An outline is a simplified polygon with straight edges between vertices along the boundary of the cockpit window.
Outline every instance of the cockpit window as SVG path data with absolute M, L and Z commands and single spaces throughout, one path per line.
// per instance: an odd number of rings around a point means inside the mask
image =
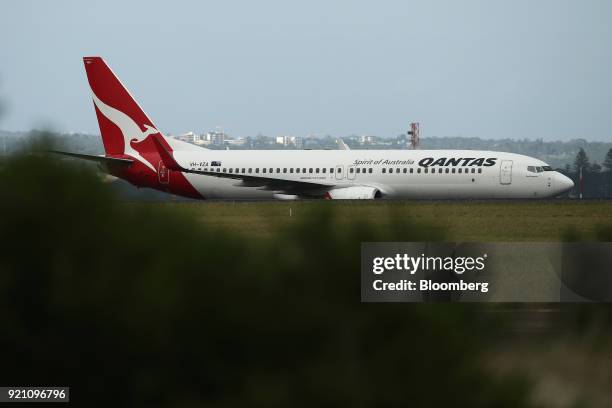
M 527 169 L 530 172 L 535 173 L 539 173 L 547 171 L 553 171 L 551 167 L 549 166 L 528 166 Z

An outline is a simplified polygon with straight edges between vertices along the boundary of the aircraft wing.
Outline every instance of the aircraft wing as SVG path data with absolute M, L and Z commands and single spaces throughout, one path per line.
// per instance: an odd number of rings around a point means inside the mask
M 186 173 L 205 175 L 215 177 L 233 179 L 238 182 L 234 186 L 241 187 L 258 187 L 263 190 L 275 191 L 282 194 L 304 196 L 322 196 L 334 186 L 332 185 L 313 182 L 288 180 L 271 177 L 264 177 L 257 175 L 234 173 L 227 173 L 189 169 L 182 166 L 176 161 L 171 152 L 167 150 L 154 134 L 153 139 L 164 164 L 169 169 Z

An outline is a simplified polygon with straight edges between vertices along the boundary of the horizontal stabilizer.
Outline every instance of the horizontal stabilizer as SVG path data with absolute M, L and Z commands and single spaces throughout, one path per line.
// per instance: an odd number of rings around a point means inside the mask
M 103 163 L 113 163 L 130 165 L 135 161 L 130 159 L 124 158 L 119 158 L 109 157 L 102 155 L 96 155 L 84 154 L 69 152 L 60 151 L 54 150 L 50 150 L 49 152 L 66 156 Z

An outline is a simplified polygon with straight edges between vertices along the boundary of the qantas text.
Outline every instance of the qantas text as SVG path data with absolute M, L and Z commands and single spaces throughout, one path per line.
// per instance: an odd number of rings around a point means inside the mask
M 447 158 L 444 157 L 436 159 L 429 157 L 420 160 L 418 164 L 423 167 L 434 166 L 483 166 L 488 167 L 496 165 L 496 158 Z
M 460 157 L 455 157 L 449 158 L 443 157 L 439 158 L 427 157 L 419 160 L 418 165 L 423 167 L 436 166 L 453 166 L 470 167 L 474 166 L 479 167 L 485 166 L 486 167 L 494 166 L 497 162 L 497 158 L 478 158 L 468 157 L 464 158 Z M 377 160 L 368 159 L 364 160 L 355 159 L 354 164 L 355 166 L 366 165 L 410 165 L 414 164 L 414 160 L 387 160 L 383 159 Z

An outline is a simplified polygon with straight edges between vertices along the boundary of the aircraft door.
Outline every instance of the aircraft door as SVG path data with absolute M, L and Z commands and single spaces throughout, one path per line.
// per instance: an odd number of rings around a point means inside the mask
M 344 176 L 343 174 L 343 170 L 344 166 L 342 165 L 337 165 L 335 171 L 335 178 L 338 180 L 342 180 Z
M 501 161 L 500 172 L 500 184 L 507 185 L 511 184 L 512 180 L 512 171 L 513 161 L 511 160 L 503 160 Z
M 169 184 L 169 174 L 170 174 L 169 170 L 164 164 L 162 161 L 159 161 L 158 170 L 158 175 L 159 183 L 162 184 Z
M 354 165 L 350 165 L 348 166 L 347 167 L 347 178 L 350 180 L 354 180 L 356 176 L 355 170 L 355 166 Z

